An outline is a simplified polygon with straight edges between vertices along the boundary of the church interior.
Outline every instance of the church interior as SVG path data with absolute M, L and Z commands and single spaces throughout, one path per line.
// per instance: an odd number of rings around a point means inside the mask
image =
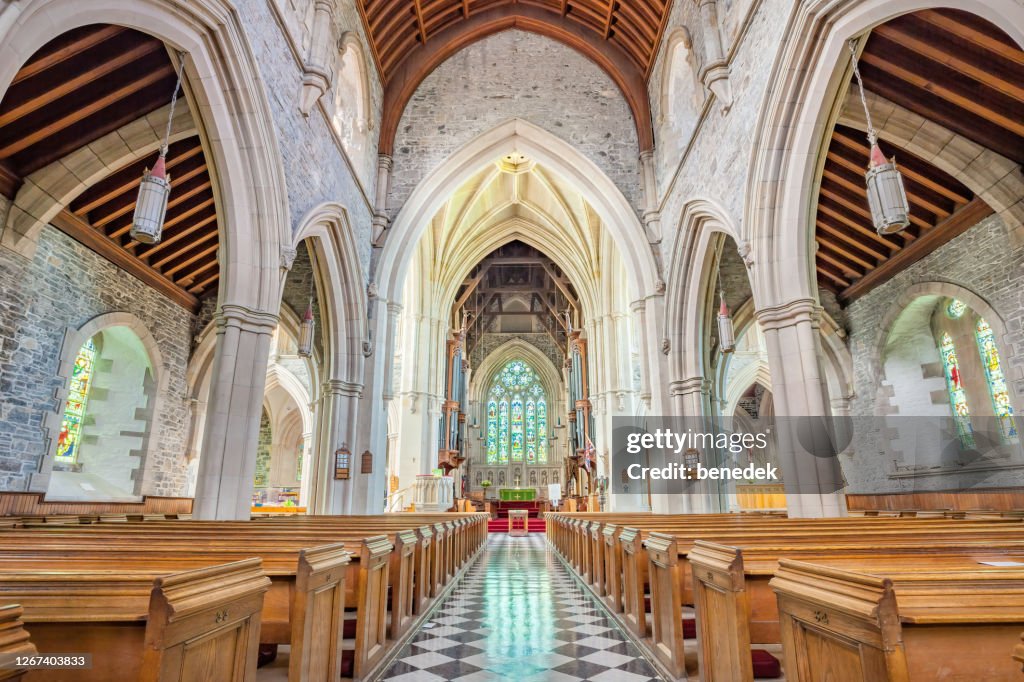
M 1024 159 L 1024 5 L 1021 0 L 3 0 L 0 4 L 0 680 L 55 682 L 601 681 L 820 682 L 1008 681 L 1024 676 Z

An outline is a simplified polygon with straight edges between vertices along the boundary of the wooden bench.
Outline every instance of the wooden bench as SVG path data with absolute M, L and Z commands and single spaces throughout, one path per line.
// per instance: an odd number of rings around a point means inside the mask
M 984 680 L 988 682 L 1019 681 L 1021 673 L 1010 654 L 1024 624 L 1024 570 L 984 566 L 965 560 L 960 566 L 945 565 L 934 570 L 925 562 L 916 566 L 909 562 L 812 563 L 783 559 L 771 584 L 777 594 L 782 623 L 782 641 L 788 681 L 808 682 L 826 679 L 871 682 L 931 680 Z
M 4 573 L 0 589 L 5 600 L 14 599 L 24 605 L 26 627 L 33 643 L 41 652 L 93 653 L 91 669 L 31 670 L 23 679 L 53 682 L 102 681 L 130 679 L 142 682 L 218 682 L 224 680 L 250 681 L 255 680 L 262 602 L 269 585 L 258 558 L 163 575 L 145 570 L 95 570 L 79 569 Z
M 9 661 L 12 657 L 25 656 L 32 656 L 38 653 L 37 649 L 30 639 L 29 633 L 25 630 L 23 621 L 21 619 L 23 612 L 22 607 L 16 603 L 0 607 L 0 656 Z M 12 664 L 0 669 L 0 680 L 9 680 L 18 681 L 23 679 L 28 672 L 25 667 L 16 666 Z

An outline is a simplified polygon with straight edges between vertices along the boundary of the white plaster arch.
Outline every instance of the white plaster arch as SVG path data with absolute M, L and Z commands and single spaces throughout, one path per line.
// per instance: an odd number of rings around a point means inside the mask
M 418 185 L 395 218 L 382 251 L 377 278 L 383 298 L 389 301 L 400 301 L 404 281 L 417 243 L 431 220 L 456 189 L 484 166 L 509 153 L 518 152 L 543 164 L 571 182 L 602 217 L 624 256 L 635 300 L 657 292 L 658 270 L 639 218 L 619 189 L 599 168 L 571 145 L 539 127 L 521 119 L 512 119 L 479 136 L 459 150 Z
M 273 119 L 255 60 L 234 5 L 227 0 L 137 0 L 128 5 L 120 0 L 21 0 L 7 5 L 0 20 L 0 92 L 5 92 L 21 65 L 50 39 L 74 28 L 97 23 L 111 23 L 127 26 L 157 37 L 173 48 L 187 53 L 186 75 L 192 96 L 190 106 L 205 136 L 205 149 L 209 155 L 221 231 L 221 272 L 220 301 L 258 312 L 275 311 L 279 295 L 280 248 L 289 242 L 286 185 Z M 39 227 L 34 234 L 26 235 L 11 246 L 17 251 L 32 250 Z
M 46 492 L 53 469 L 55 453 L 53 435 L 59 433 L 68 391 L 68 382 L 79 351 L 88 340 L 104 330 L 114 327 L 127 328 L 138 338 L 148 356 L 156 390 L 151 408 L 153 416 L 149 424 L 150 431 L 154 432 L 163 413 L 161 408 L 167 395 L 168 374 L 165 370 L 164 359 L 156 340 L 143 321 L 129 312 L 112 312 L 95 316 L 78 328 L 66 327 L 57 373 L 62 382 L 57 398 L 57 411 L 47 411 L 43 421 L 44 441 L 46 448 L 40 460 L 38 474 L 33 477 L 29 489 L 39 492 Z M 156 451 L 157 439 L 148 439 L 145 463 L 149 461 L 149 455 Z M 145 469 L 140 472 L 145 477 Z
M 326 320 L 328 328 L 325 367 L 326 377 L 354 383 L 362 383 L 365 360 L 362 343 L 367 339 L 365 276 L 358 255 L 358 250 L 347 211 L 343 205 L 335 202 L 325 202 L 311 209 L 300 221 L 291 242 L 294 249 L 304 248 L 303 240 L 312 239 L 315 254 L 314 263 L 317 270 L 319 298 L 325 303 Z
M 724 397 L 725 407 L 723 411 L 723 416 L 730 417 L 734 414 L 740 399 L 747 390 L 754 384 L 759 384 L 768 391 L 771 391 L 771 380 L 770 371 L 766 362 L 761 361 L 749 364 L 737 373 L 732 382 L 726 389 Z
M 768 82 L 778 84 L 766 91 L 755 130 L 745 201 L 744 230 L 754 250 L 754 289 L 758 309 L 772 308 L 801 300 L 818 300 L 813 261 L 815 175 L 820 165 L 828 129 L 839 93 L 847 85 L 848 53 L 847 42 L 879 24 L 900 15 L 928 8 L 948 7 L 974 13 L 1002 28 L 1019 44 L 1024 45 L 1024 13 L 1018 0 L 812 0 L 797 4 L 784 31 L 785 41 L 778 53 Z
M 314 427 L 313 415 L 310 406 L 312 399 L 307 393 L 306 387 L 302 383 L 295 375 L 285 368 L 279 365 L 274 365 L 268 368 L 265 395 L 269 394 L 273 391 L 280 390 L 286 393 L 295 404 L 298 409 L 301 420 L 303 433 L 310 433 Z M 268 413 L 277 421 L 277 416 L 272 414 L 272 410 L 268 409 Z

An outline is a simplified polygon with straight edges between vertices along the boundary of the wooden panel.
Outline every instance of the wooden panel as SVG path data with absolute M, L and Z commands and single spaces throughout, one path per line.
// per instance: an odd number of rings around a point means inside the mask
M 102 513 L 117 514 L 129 513 L 134 514 L 154 513 L 173 514 L 185 514 L 192 512 L 193 498 L 182 498 L 151 496 L 145 496 L 141 502 L 135 503 L 52 502 L 45 501 L 42 493 L 0 492 L 0 516 L 18 516 L 73 515 L 97 515 Z
M 1024 509 L 1024 489 L 986 489 L 965 491 L 929 491 L 902 493 L 858 494 L 846 494 L 847 508 L 852 511 L 875 510 L 984 510 L 1007 511 Z

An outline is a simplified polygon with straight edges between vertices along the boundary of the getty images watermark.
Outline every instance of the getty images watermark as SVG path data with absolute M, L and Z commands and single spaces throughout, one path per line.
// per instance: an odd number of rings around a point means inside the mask
M 647 416 L 641 418 L 613 417 L 612 441 L 607 449 L 597 446 L 606 466 L 613 493 L 703 494 L 731 492 L 738 484 L 784 484 L 787 493 L 830 494 L 843 490 L 865 493 L 935 489 L 966 490 L 1005 486 L 1021 474 L 1023 422 L 1017 416 L 1007 419 L 897 416 L 720 418 L 714 419 Z
M 670 453 L 680 457 L 679 461 L 666 461 L 663 466 L 645 466 L 638 462 L 629 463 L 624 470 L 627 478 L 634 481 L 645 480 L 732 480 L 774 482 L 779 480 L 778 467 L 770 461 L 760 465 L 752 461 L 745 466 L 708 466 L 699 460 L 700 451 L 721 450 L 736 454 L 754 450 L 767 451 L 770 442 L 769 433 L 716 433 L 688 431 L 677 432 L 667 428 L 659 428 L 652 432 L 636 431 L 626 433 L 626 453 L 635 456 L 654 449 L 666 453 Z

